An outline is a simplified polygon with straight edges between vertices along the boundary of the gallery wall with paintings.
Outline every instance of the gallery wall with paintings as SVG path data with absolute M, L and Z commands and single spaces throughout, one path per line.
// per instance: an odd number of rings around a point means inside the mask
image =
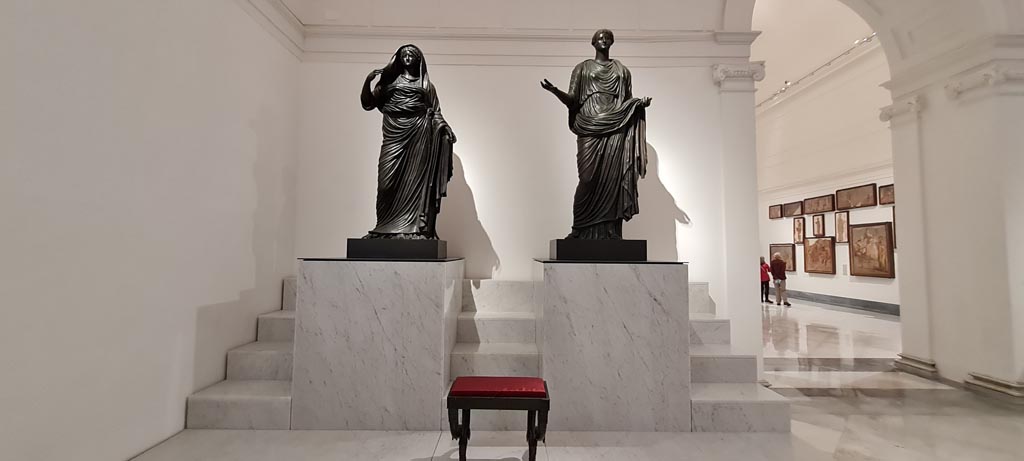
M 899 304 L 899 289 L 895 271 L 898 248 L 894 223 L 895 211 L 895 188 L 891 172 L 883 170 L 868 174 L 851 175 L 832 181 L 760 194 L 760 241 L 766 258 L 778 250 L 793 266 L 787 276 L 788 289 L 797 291 L 893 304 Z

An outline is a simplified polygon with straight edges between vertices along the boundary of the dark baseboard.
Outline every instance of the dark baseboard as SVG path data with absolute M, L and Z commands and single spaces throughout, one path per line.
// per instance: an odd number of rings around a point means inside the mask
M 900 305 L 894 304 L 828 295 L 794 290 L 787 290 L 788 297 L 792 298 L 843 307 L 897 316 L 900 316 Z M 775 293 L 774 287 L 770 287 L 770 291 L 773 297 Z

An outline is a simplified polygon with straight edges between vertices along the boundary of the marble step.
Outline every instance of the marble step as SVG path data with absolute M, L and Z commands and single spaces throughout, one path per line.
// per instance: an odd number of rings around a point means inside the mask
M 716 304 L 710 295 L 710 288 L 708 282 L 689 282 L 689 312 L 692 314 L 696 313 L 703 314 L 709 314 L 713 315 L 717 312 Z
M 534 297 L 537 283 L 532 281 L 512 281 L 480 280 L 464 279 L 463 284 L 463 312 L 536 312 Z
M 289 310 L 294 311 L 296 308 L 296 298 L 297 288 L 296 286 L 297 280 L 295 276 L 290 276 L 283 279 L 282 288 L 282 304 L 281 308 L 284 310 Z
M 285 430 L 290 429 L 291 389 L 291 381 L 270 381 L 226 380 L 208 387 L 190 396 L 187 401 L 186 429 L 244 429 Z
M 536 343 L 457 343 L 453 349 L 451 356 L 451 379 L 461 376 L 524 376 L 535 377 L 540 375 L 540 356 Z
M 692 431 L 697 432 L 790 432 L 790 407 L 787 399 L 773 391 L 755 383 L 691 383 Z
M 296 312 L 293 310 L 279 310 L 258 316 L 258 330 L 257 337 L 258 341 L 269 341 L 273 342 L 290 341 L 294 341 L 295 325 L 295 316 Z
M 739 354 L 732 352 L 732 345 L 710 344 L 706 345 L 690 345 L 690 354 L 691 383 L 756 383 L 758 379 L 757 358 L 755 354 Z
M 531 312 L 471 312 L 463 312 L 458 315 L 457 342 L 463 343 L 536 343 L 536 316 Z
M 227 355 L 227 380 L 279 380 L 290 381 L 292 376 L 294 343 L 290 342 L 278 342 L 258 341 L 230 350 Z
M 717 318 L 712 314 L 690 313 L 690 343 L 695 345 L 708 344 L 730 344 L 731 339 L 730 326 L 730 320 Z

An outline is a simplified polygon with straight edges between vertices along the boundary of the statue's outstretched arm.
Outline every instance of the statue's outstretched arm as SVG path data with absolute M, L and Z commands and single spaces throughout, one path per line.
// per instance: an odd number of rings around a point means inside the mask
M 576 103 L 571 96 L 567 93 L 559 89 L 546 79 L 541 82 L 541 87 L 550 92 L 554 95 L 568 108 L 573 109 Z
M 364 82 L 361 93 L 361 102 L 363 109 L 369 111 L 375 109 L 377 106 L 377 99 L 372 88 L 371 84 L 374 78 L 382 74 L 383 70 L 381 69 L 375 69 L 369 73 Z

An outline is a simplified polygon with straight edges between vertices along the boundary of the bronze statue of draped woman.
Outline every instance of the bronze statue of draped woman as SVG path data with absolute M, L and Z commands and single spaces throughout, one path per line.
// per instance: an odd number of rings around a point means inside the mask
M 426 62 L 420 49 L 413 45 L 405 45 L 398 49 L 385 68 L 372 71 L 365 80 L 361 94 L 362 107 L 367 111 L 378 109 L 383 115 L 383 137 L 378 166 L 378 184 L 376 202 L 376 227 L 363 238 L 437 239 L 436 218 L 440 210 L 441 198 L 446 196 L 448 182 L 452 175 L 452 146 L 456 141 L 456 137 L 442 115 L 434 85 L 430 82 Z M 371 87 L 373 80 L 379 76 L 379 82 Z
M 608 56 L 615 36 L 610 30 L 602 29 L 595 32 L 592 41 L 596 56 L 577 65 L 572 72 L 568 91 L 561 91 L 546 79 L 541 82 L 542 87 L 556 96 L 568 109 L 570 130 L 577 135 L 577 162 L 579 181 L 574 198 L 572 231 L 566 239 L 622 239 L 622 223 L 639 212 L 637 182 L 646 175 L 647 151 L 645 127 L 645 112 L 652 98 L 633 98 L 630 72 L 626 66 Z

